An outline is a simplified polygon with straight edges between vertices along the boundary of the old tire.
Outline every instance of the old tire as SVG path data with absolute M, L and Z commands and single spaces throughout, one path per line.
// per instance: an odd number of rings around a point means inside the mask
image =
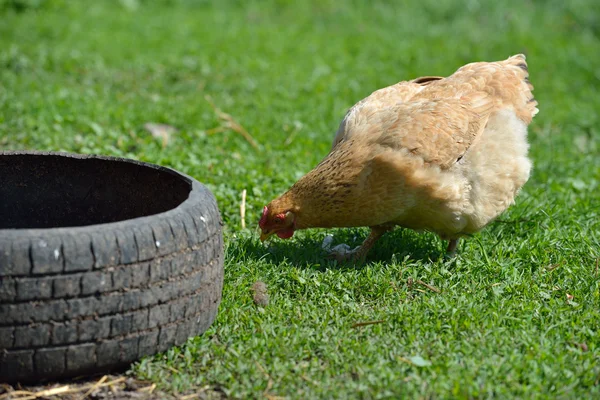
M 221 297 L 223 274 L 223 244 L 220 214 L 214 198 L 207 188 L 195 180 L 170 169 L 130 160 L 96 156 L 29 152 L 0 152 L 0 327 L 0 382 L 21 382 L 28 383 L 108 371 L 124 367 L 141 357 L 165 350 L 205 331 L 215 318 Z

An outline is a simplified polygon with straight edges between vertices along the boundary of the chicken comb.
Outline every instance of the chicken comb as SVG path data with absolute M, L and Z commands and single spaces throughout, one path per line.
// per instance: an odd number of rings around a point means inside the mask
M 268 207 L 266 206 L 264 206 L 263 211 L 261 218 L 259 222 L 259 227 L 262 228 L 266 225 L 268 212 Z

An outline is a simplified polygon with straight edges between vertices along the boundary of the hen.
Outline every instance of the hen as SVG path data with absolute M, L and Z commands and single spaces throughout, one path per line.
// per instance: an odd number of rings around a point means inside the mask
M 529 80 L 525 56 L 520 54 L 499 62 L 478 62 L 465 65 L 448 77 L 425 77 L 403 82 L 378 90 L 352 107 L 341 122 L 329 154 L 311 171 L 294 184 L 288 191 L 265 206 L 259 223 L 262 241 L 274 234 L 284 239 L 292 237 L 296 230 L 309 228 L 354 227 L 368 226 L 372 231 L 362 245 L 350 252 L 334 254 L 340 259 L 363 260 L 378 238 L 395 226 L 435 232 L 443 239 L 449 241 L 447 252 L 454 255 L 459 237 L 479 231 L 511 205 L 520 189 L 528 180 L 532 164 L 528 158 L 527 127 L 538 111 Z

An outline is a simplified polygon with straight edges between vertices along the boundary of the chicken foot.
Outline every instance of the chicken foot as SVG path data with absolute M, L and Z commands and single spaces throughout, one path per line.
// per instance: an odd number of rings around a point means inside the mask
M 356 263 L 362 263 L 366 258 L 367 253 L 369 252 L 374 245 L 376 241 L 388 231 L 392 229 L 391 227 L 376 226 L 371 228 L 371 231 L 368 237 L 364 241 L 361 246 L 357 247 L 352 250 L 348 250 L 348 245 L 339 245 L 332 249 L 328 257 L 336 260 L 341 263 L 347 261 L 352 261 Z

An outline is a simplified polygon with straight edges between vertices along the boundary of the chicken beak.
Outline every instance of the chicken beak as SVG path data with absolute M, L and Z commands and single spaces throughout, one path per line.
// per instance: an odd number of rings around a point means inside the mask
M 269 232 L 262 231 L 260 237 L 261 242 L 263 242 L 269 238 L 274 232 L 273 231 Z

